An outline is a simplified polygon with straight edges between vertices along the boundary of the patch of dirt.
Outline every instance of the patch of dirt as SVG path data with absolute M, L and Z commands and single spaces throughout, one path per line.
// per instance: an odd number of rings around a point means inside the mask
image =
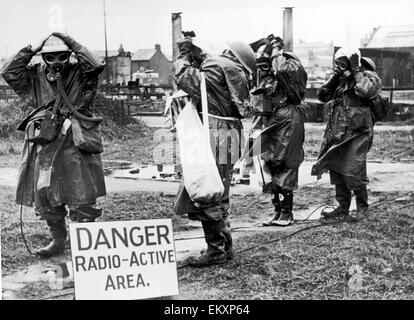
M 413 248 L 414 232 L 414 207 L 410 206 L 414 201 L 413 196 L 406 196 L 390 203 L 373 208 L 370 219 L 359 223 L 346 223 L 325 226 L 307 230 L 281 241 L 273 241 L 281 236 L 318 223 L 298 224 L 290 228 L 259 228 L 261 222 L 269 218 L 273 212 L 270 195 L 253 192 L 249 194 L 232 195 L 230 220 L 232 227 L 244 227 L 234 231 L 235 250 L 239 251 L 255 245 L 254 249 L 237 254 L 235 259 L 223 266 L 213 266 L 202 269 L 183 268 L 179 270 L 180 299 L 414 299 L 414 252 Z M 174 214 L 172 209 L 174 196 L 157 192 L 114 192 L 99 200 L 99 205 L 105 209 L 102 221 L 114 221 L 159 218 L 172 218 L 175 232 L 183 236 L 191 234 L 202 234 L 200 224 Z M 38 258 L 27 254 L 20 231 L 18 207 L 14 205 L 14 188 L 0 186 L 2 261 L 3 277 L 42 262 Z M 125 137 L 105 141 L 104 159 L 146 163 L 152 156 L 152 138 L 155 128 L 135 127 L 131 126 Z M 370 203 L 377 203 L 413 190 L 414 172 L 390 172 L 374 175 L 370 190 Z M 375 136 L 373 148 L 369 154 L 371 158 L 394 158 L 399 155 L 414 156 L 413 138 L 410 132 L 382 131 Z M 334 189 L 329 184 L 300 188 L 294 195 L 294 210 L 298 219 L 303 219 L 316 208 L 324 204 L 329 205 L 334 204 Z M 32 209 L 23 210 L 24 230 L 31 247 L 35 249 L 46 245 L 51 239 L 45 223 L 36 219 Z M 50 293 L 42 282 L 34 281 L 17 290 L 17 297 L 25 299 L 35 299 Z M 322 128 L 307 130 L 305 146 L 307 157 L 317 157 L 323 132 Z M 10 163 L 9 167 L 18 165 L 17 153 L 6 146 L 0 156 L 0 164 Z M 350 286 L 351 270 L 360 270 L 361 286 Z M 64 253 L 59 259 L 70 261 L 70 252 L 68 244 Z M 187 241 L 189 253 L 200 249 Z M 391 184 L 396 192 L 388 192 Z M 197 246 L 203 245 L 202 240 L 197 242 Z
M 414 217 L 412 213 L 412 207 L 399 210 L 397 215 L 395 204 L 388 204 L 372 211 L 371 219 L 358 223 L 345 223 L 308 230 L 281 241 L 270 243 L 237 255 L 234 260 L 223 266 L 213 266 L 203 269 L 203 272 L 190 268 L 179 270 L 180 288 L 187 299 L 362 299 L 414 299 L 414 280 L 412 276 L 414 269 L 414 251 L 412 245 L 414 238 Z M 252 234 L 239 239 L 235 244 L 235 251 L 277 239 L 279 235 L 268 232 Z M 362 285 L 356 288 L 349 285 L 349 269 L 356 265 L 361 268 Z
M 414 299 L 413 269 L 414 253 L 412 245 L 414 238 L 414 220 L 413 207 L 408 207 L 414 200 L 413 196 L 405 195 L 387 204 L 373 208 L 370 219 L 359 223 L 343 223 L 335 225 L 326 225 L 304 231 L 282 240 L 277 239 L 306 227 L 315 226 L 319 222 L 300 223 L 288 228 L 272 227 L 268 228 L 256 227 L 272 213 L 270 195 L 233 196 L 230 220 L 233 227 L 251 227 L 233 231 L 235 249 L 237 253 L 235 259 L 222 266 L 213 266 L 201 269 L 185 268 L 179 270 L 180 299 Z M 106 208 L 105 221 L 155 218 L 172 218 L 175 232 L 184 237 L 191 234 L 202 235 L 200 224 L 172 214 L 173 197 L 155 193 L 128 192 L 110 194 L 99 203 Z M 25 251 L 15 219 L 10 215 L 2 215 L 3 273 L 8 274 L 37 263 L 38 259 L 28 255 Z M 334 189 L 320 186 L 316 187 L 305 187 L 295 193 L 295 210 L 311 211 L 322 203 L 332 203 Z M 48 234 L 41 221 L 29 221 L 26 226 L 27 237 L 34 248 L 48 243 Z M 55 293 L 40 283 L 33 282 L 18 290 L 17 298 L 32 299 Z M 392 193 L 374 192 L 370 194 L 371 201 L 376 203 L 403 195 L 400 191 Z M 361 270 L 361 287 L 350 286 L 350 270 L 356 267 Z M 59 261 L 71 260 L 68 246 Z M 200 248 L 191 248 L 191 241 L 186 241 L 190 251 L 197 254 Z M 5 197 L 2 192 L 3 204 L 9 203 L 11 194 Z M 203 245 L 203 239 L 199 239 L 196 246 Z M 253 246 L 251 250 L 241 251 Z

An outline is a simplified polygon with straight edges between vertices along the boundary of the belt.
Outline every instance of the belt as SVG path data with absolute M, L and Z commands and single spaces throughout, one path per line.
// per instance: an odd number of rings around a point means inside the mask
M 234 117 L 225 117 L 209 114 L 208 115 L 209 117 L 216 118 L 222 120 L 234 121 L 238 121 L 241 119 Z M 198 112 L 201 114 L 202 114 L 202 112 Z

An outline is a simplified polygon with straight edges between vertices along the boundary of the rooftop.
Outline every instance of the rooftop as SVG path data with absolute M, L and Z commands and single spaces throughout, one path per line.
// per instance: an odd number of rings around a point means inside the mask
M 151 59 L 156 52 L 156 51 L 155 47 L 154 49 L 140 49 L 136 51 L 133 55 L 131 60 L 136 61 L 146 61 Z
M 414 47 L 414 25 L 394 25 L 392 26 L 381 26 L 374 28 L 372 32 L 365 40 L 365 48 L 385 48 L 408 47 Z
M 105 50 L 93 50 L 93 53 L 97 55 L 97 56 L 101 58 L 105 58 L 106 54 L 105 56 Z M 118 56 L 119 52 L 118 50 L 108 50 L 108 57 L 117 56 Z
M 161 52 L 169 61 L 172 61 L 172 56 L 168 54 L 163 53 L 161 49 L 161 45 L 156 43 L 153 49 L 138 49 L 133 55 L 131 60 L 134 61 L 147 61 L 151 59 L 157 51 Z

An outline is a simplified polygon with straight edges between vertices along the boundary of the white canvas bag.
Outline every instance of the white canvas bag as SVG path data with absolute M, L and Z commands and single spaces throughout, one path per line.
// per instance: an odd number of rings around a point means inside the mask
M 221 179 L 210 144 L 209 125 L 208 126 L 207 98 L 204 74 L 202 74 L 201 89 L 204 127 L 201 121 L 196 108 L 191 102 L 187 103 L 177 119 L 176 125 L 179 144 L 180 157 L 182 166 L 184 185 L 192 201 L 197 202 L 215 202 L 219 200 L 224 193 L 224 186 Z
M 263 187 L 267 185 L 272 182 L 272 175 L 270 170 L 263 159 L 259 156 L 253 156 L 253 160 L 256 174 L 258 179 L 259 186 Z

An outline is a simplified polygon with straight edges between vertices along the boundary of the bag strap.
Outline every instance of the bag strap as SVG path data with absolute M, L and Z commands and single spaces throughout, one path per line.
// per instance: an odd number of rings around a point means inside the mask
M 214 118 L 222 120 L 231 121 L 238 121 L 241 119 L 234 117 L 224 117 L 216 115 L 210 114 L 208 114 L 208 116 Z M 202 114 L 203 114 L 203 112 L 199 112 Z
M 208 106 L 207 96 L 206 81 L 204 72 L 200 72 L 201 77 L 201 81 L 200 85 L 201 95 L 202 113 L 203 121 L 203 125 L 206 132 L 207 139 L 208 143 L 209 146 L 210 144 L 209 121 Z
M 52 111 L 52 118 L 51 116 L 52 120 L 57 114 L 57 112 L 59 108 L 59 103 L 60 105 L 61 98 L 59 94 L 57 94 L 57 97 L 56 97 L 54 105 Z
M 62 97 L 63 101 L 65 104 L 71 111 L 74 117 L 78 118 L 77 119 L 91 122 L 95 122 L 99 123 L 104 119 L 101 117 L 88 117 L 82 114 L 78 111 L 76 109 L 72 104 L 69 99 L 63 87 L 61 80 L 61 78 L 57 78 L 56 81 L 58 93 Z

